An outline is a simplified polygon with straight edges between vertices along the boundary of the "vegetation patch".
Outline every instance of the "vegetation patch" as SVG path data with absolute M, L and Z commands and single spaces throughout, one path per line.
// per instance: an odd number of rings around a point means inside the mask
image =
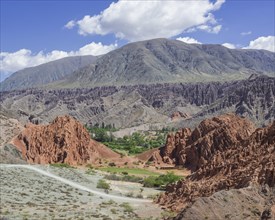
M 98 169 L 102 171 L 113 173 L 115 174 L 118 173 L 126 175 L 140 175 L 155 176 L 159 176 L 159 174 L 151 171 L 145 170 L 147 169 L 133 168 L 126 168 L 110 167 L 99 167 Z
M 52 163 L 54 164 L 50 164 L 50 166 L 61 168 L 75 168 L 70 165 L 66 163 Z
M 110 185 L 105 181 L 106 180 L 100 179 L 97 184 L 97 188 L 108 190 L 110 189 Z
M 138 176 L 130 175 L 121 175 L 112 174 L 108 175 L 104 175 L 106 176 L 104 178 L 108 180 L 121 181 L 127 182 L 131 182 L 142 183 L 143 182 L 143 178 Z
M 164 187 L 168 184 L 175 182 L 181 179 L 182 177 L 176 175 L 172 172 L 167 172 L 169 173 L 158 176 L 150 176 L 144 179 L 143 183 L 144 187 Z
M 123 208 L 124 208 L 124 212 L 132 213 L 133 212 L 133 208 L 131 207 L 129 203 L 123 203 L 119 206 Z
M 172 130 L 168 128 L 164 128 L 161 130 L 154 131 L 154 134 L 150 134 L 150 132 L 136 132 L 129 136 L 125 136 L 122 138 L 115 138 L 112 133 L 118 130 L 112 125 L 105 125 L 103 122 L 101 125 L 97 124 L 91 127 L 86 127 L 92 138 L 104 144 L 113 150 L 119 153 L 131 155 L 136 155 L 153 148 L 159 147 L 165 144 L 167 133 Z

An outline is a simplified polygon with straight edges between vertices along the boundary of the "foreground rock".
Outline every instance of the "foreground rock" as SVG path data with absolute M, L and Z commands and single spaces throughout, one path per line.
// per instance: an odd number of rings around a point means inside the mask
M 252 185 L 267 185 L 270 187 L 275 187 L 275 121 L 270 125 L 263 128 L 255 129 L 252 123 L 245 119 L 243 119 L 232 114 L 224 115 L 203 121 L 197 128 L 192 131 L 188 129 L 184 129 L 174 135 L 168 136 L 167 143 L 165 147 L 154 153 L 159 155 L 163 162 L 184 166 L 192 169 L 193 173 L 185 179 L 178 182 L 167 187 L 166 193 L 158 198 L 159 203 L 169 208 L 179 211 L 198 198 L 210 196 L 216 192 L 224 190 L 244 188 Z M 151 160 L 157 157 L 155 155 Z
M 80 123 L 70 116 L 64 116 L 62 117 L 57 117 L 50 125 L 41 125 L 27 124 L 26 127 L 12 142 L 21 151 L 23 156 L 28 162 L 45 164 L 52 163 L 67 163 L 73 165 L 78 165 L 90 163 L 100 163 L 104 159 L 117 159 L 121 156 L 105 146 L 91 139 L 89 134 L 85 128 Z
M 190 220 L 188 219 L 197 220 L 207 219 L 212 220 L 222 220 L 226 219 L 235 220 L 245 219 L 256 220 L 271 220 L 275 219 L 275 188 L 250 186 L 246 188 L 240 189 L 223 190 L 215 193 L 209 197 L 205 197 L 199 198 L 191 205 L 183 210 L 174 220 Z

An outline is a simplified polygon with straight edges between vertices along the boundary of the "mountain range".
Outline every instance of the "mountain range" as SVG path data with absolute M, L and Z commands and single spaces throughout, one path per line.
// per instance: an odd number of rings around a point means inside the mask
M 224 81 L 229 80 L 245 79 L 254 74 L 274 76 L 275 70 L 275 53 L 263 50 L 231 49 L 218 45 L 187 44 L 178 40 L 156 39 L 131 43 L 97 58 L 91 56 L 66 58 L 19 71 L 13 74 L 0 84 L 1 91 L 8 90 L 21 89 L 37 87 L 54 88 L 76 88 L 117 85 L 115 86 L 144 84 L 186 82 Z
M 165 126 L 178 127 L 186 126 L 191 127 L 203 119 L 228 112 L 233 112 L 238 115 L 248 117 L 259 126 L 266 125 L 273 121 L 275 117 L 275 77 L 261 76 L 252 76 L 248 79 L 244 80 L 228 82 L 186 83 L 173 83 L 145 85 L 125 86 L 116 86 L 75 89 L 56 89 L 52 90 L 38 89 L 31 89 L 16 91 L 2 92 L 0 98 L 0 103 L 1 111 L 6 115 L 19 120 L 24 123 L 30 121 L 34 123 L 46 123 L 52 121 L 56 116 L 68 114 L 79 120 L 84 124 L 93 124 L 97 123 L 114 124 L 116 128 L 127 128 L 140 126 L 144 126 L 158 129 Z M 171 117 L 176 111 L 180 118 Z
M 96 57 L 88 55 L 90 56 L 80 56 L 68 57 L 53 61 L 33 67 L 23 69 L 14 73 L 9 77 L 0 83 L 0 90 L 2 91 L 13 90 L 17 90 L 36 87 L 36 88 L 62 79 L 69 76 L 75 71 L 94 62 L 96 59 Z

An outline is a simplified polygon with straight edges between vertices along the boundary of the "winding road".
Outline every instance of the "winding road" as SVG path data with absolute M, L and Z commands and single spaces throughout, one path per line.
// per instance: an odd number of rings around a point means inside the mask
M 152 200 L 142 199 L 132 198 L 114 195 L 104 193 L 99 191 L 93 190 L 85 186 L 79 184 L 67 179 L 61 177 L 39 168 L 31 165 L 27 165 L 11 164 L 2 164 L 1 163 L 0 168 L 22 168 L 32 170 L 43 175 L 53 178 L 59 181 L 78 189 L 86 191 L 103 197 L 112 199 L 119 200 L 125 202 L 131 202 L 146 203 L 152 202 Z

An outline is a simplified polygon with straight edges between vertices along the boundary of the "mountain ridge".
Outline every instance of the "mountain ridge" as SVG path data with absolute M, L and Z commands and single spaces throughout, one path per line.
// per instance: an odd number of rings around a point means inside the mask
M 96 123 L 115 124 L 116 128 L 128 128 L 141 125 L 164 126 L 174 126 L 178 127 L 195 125 L 201 120 L 209 117 L 228 112 L 235 112 L 236 114 L 250 118 L 258 126 L 266 125 L 274 120 L 275 112 L 275 77 L 260 76 L 253 79 L 229 82 L 195 83 L 191 84 L 186 83 L 142 85 L 128 86 L 116 86 L 89 88 L 65 89 L 52 90 L 38 89 L 29 89 L 17 91 L 13 91 L 1 92 L 0 101 L 0 105 L 2 112 L 24 123 L 30 121 L 34 123 L 43 123 L 51 121 L 57 116 L 61 114 L 68 114 L 80 120 L 83 124 Z M 188 118 L 183 118 L 173 121 L 171 117 L 175 112 L 179 112 L 183 114 L 189 114 Z
M 91 88 L 99 86 L 117 86 L 147 84 L 162 83 L 193 82 L 219 81 L 236 80 L 248 78 L 252 74 L 274 76 L 275 70 L 275 53 L 264 50 L 238 49 L 230 49 L 221 45 L 209 44 L 189 44 L 176 40 L 171 40 L 161 38 L 144 41 L 130 43 L 99 57 L 93 62 L 75 69 L 72 73 L 53 81 L 43 83 L 44 88 L 56 89 L 61 88 Z M 32 86 L 38 86 L 33 83 L 19 87 L 11 86 L 7 86 L 8 80 L 5 80 L 0 86 L 7 90 L 21 88 L 28 88 Z
M 83 70 L 78 73 L 77 71 L 68 79 L 60 84 L 65 87 L 77 81 L 79 83 L 75 85 L 82 87 L 97 86 L 120 85 L 151 84 L 156 83 L 216 81 L 232 80 L 248 78 L 252 73 L 272 75 L 275 71 L 275 54 L 271 52 L 263 50 L 251 50 L 229 49 L 220 45 L 213 45 L 187 44 L 183 42 L 175 40 L 159 39 L 152 40 L 142 41 L 128 44 L 116 50 L 112 51 L 98 59 L 94 64 L 90 65 L 87 71 Z
M 77 56 L 67 57 L 46 63 L 33 67 L 29 67 L 18 71 L 14 73 L 0 83 L 0 91 L 19 89 L 23 89 L 35 87 L 40 87 L 45 85 L 62 79 L 68 76 L 78 69 L 91 63 L 95 61 L 98 57 L 87 55 L 89 56 Z

